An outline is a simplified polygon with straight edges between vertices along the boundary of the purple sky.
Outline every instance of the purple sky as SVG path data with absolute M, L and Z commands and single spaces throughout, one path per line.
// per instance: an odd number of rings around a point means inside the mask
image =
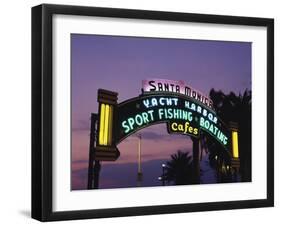
M 173 80 L 183 80 L 192 87 L 208 95 L 211 87 L 226 93 L 232 91 L 238 94 L 246 89 L 251 89 L 251 43 L 168 39 L 127 37 L 92 35 L 83 35 L 73 34 L 71 39 L 72 95 L 72 189 L 81 189 L 86 188 L 87 180 L 87 174 L 90 116 L 91 112 L 97 112 L 97 92 L 98 88 L 108 89 L 119 93 L 118 102 L 137 96 L 141 91 L 141 80 L 149 78 L 161 78 Z M 161 173 L 161 163 L 167 161 L 176 150 L 191 151 L 191 143 L 189 137 L 180 135 L 167 135 L 165 124 L 159 124 L 139 131 L 143 136 L 142 146 L 143 156 L 143 169 L 144 177 L 143 186 L 161 185 L 156 179 Z M 131 136 L 118 145 L 121 155 L 117 162 L 102 164 L 101 179 L 100 183 L 102 188 L 119 187 L 129 187 L 136 186 L 137 160 L 137 140 L 136 136 Z M 211 182 L 211 172 L 204 182 Z

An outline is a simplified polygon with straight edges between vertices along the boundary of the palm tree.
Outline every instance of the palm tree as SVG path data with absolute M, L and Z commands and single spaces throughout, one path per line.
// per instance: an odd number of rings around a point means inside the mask
M 171 160 L 167 162 L 163 179 L 167 181 L 168 183 L 172 182 L 176 185 L 181 185 L 192 184 L 193 180 L 193 176 L 192 171 L 193 173 L 192 167 L 193 169 L 192 162 L 192 158 L 189 154 L 188 152 L 183 152 L 179 150 L 176 154 L 171 155 Z
M 247 90 L 243 94 L 235 95 L 232 91 L 227 95 L 220 91 L 215 91 L 213 88 L 210 92 L 210 98 L 212 99 L 214 108 L 220 118 L 224 123 L 228 124 L 232 121 L 238 123 L 239 135 L 239 142 L 240 164 L 240 172 L 242 181 L 251 181 L 251 91 Z M 226 177 L 222 171 L 221 173 L 222 166 L 229 165 L 231 157 L 220 145 L 209 138 L 206 141 L 210 154 L 209 155 L 210 165 L 218 169 L 218 182 L 225 182 L 220 179 Z

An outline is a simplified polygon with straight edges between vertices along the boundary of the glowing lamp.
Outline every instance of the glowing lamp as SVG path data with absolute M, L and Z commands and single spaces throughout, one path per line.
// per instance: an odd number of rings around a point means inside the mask
M 98 91 L 99 113 L 98 119 L 97 136 L 98 134 L 95 155 L 95 160 L 109 161 L 116 160 L 120 154 L 116 146 L 114 129 L 116 124 L 114 120 L 115 111 L 117 103 L 117 97 L 118 93 L 106 90 L 100 89 Z
M 239 158 L 239 154 L 238 141 L 238 131 L 232 131 L 232 154 L 234 158 Z
M 233 122 L 230 122 L 230 126 L 232 145 L 232 157 L 235 159 L 239 159 L 239 150 L 238 135 L 239 135 L 238 130 L 238 124 Z
M 108 104 L 101 103 L 100 109 L 101 108 L 100 112 L 99 131 L 99 145 L 111 146 L 112 144 L 112 133 L 113 115 L 113 106 Z

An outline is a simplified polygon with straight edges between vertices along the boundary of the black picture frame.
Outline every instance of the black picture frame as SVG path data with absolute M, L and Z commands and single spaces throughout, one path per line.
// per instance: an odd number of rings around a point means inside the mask
M 32 8 L 32 218 L 42 221 L 71 220 L 75 219 L 98 218 L 173 213 L 200 211 L 221 210 L 264 207 L 274 206 L 274 94 L 274 19 L 260 18 L 197 14 L 126 9 L 55 5 L 43 4 Z M 217 202 L 186 204 L 175 204 L 156 206 L 133 207 L 127 208 L 116 208 L 89 210 L 77 210 L 58 212 L 52 211 L 52 134 L 52 112 L 53 108 L 52 77 L 52 19 L 55 14 L 91 16 L 119 18 L 127 18 L 170 21 L 175 21 L 235 25 L 259 26 L 267 28 L 267 198 L 254 200 Z

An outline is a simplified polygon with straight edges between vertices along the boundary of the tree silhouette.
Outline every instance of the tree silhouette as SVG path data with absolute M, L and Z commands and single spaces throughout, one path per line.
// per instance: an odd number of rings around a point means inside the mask
M 251 91 L 247 90 L 243 94 L 235 95 L 232 91 L 227 95 L 220 91 L 215 91 L 213 88 L 210 92 L 210 98 L 212 99 L 214 108 L 220 118 L 224 123 L 228 124 L 232 121 L 238 123 L 239 135 L 238 139 L 239 141 L 240 167 L 241 179 L 243 181 L 251 181 Z M 217 169 L 218 177 L 218 182 L 226 182 L 230 179 L 226 175 L 229 175 L 229 171 L 224 169 L 230 164 L 231 157 L 230 154 L 223 149 L 219 144 L 215 142 L 211 139 L 207 139 L 206 142 L 208 147 L 210 164 L 213 167 Z
M 191 137 L 191 139 L 193 143 L 193 148 L 192 153 L 193 159 L 192 164 L 193 168 L 192 169 L 193 183 L 195 184 L 199 184 L 200 182 L 200 161 L 199 144 L 199 139 L 194 137 Z
M 179 150 L 176 154 L 171 155 L 171 160 L 167 162 L 163 179 L 167 181 L 168 183 L 172 182 L 176 185 L 181 185 L 192 184 L 192 178 L 193 180 L 192 171 L 193 173 L 192 166 L 192 158 L 189 154 L 188 152 L 183 152 Z

